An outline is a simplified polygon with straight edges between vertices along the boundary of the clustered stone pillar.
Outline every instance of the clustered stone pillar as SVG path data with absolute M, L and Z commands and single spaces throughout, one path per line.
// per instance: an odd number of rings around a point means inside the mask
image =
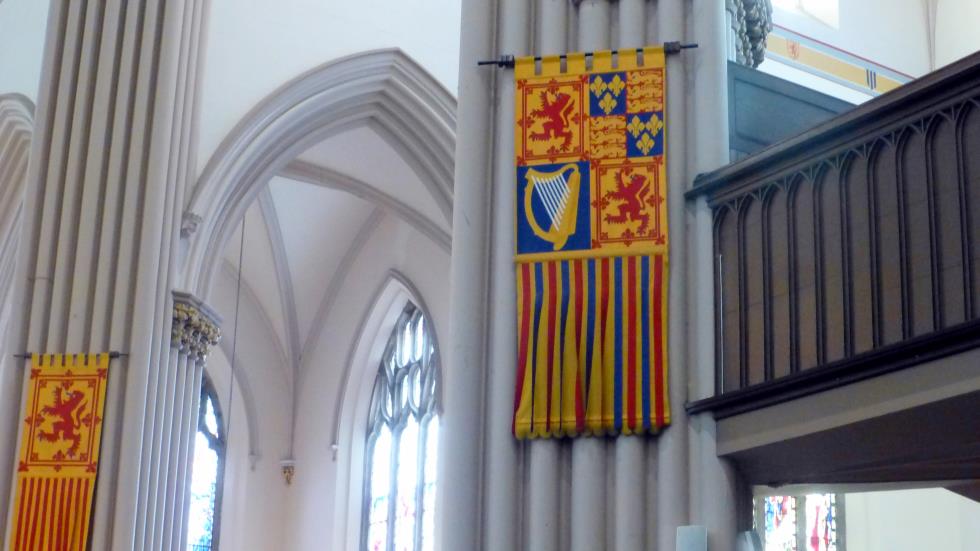
M 14 350 L 45 353 L 122 352 L 111 361 L 90 549 L 102 551 L 138 551 L 183 548 L 172 534 L 180 509 L 169 506 L 168 481 L 174 463 L 169 446 L 175 428 L 170 417 L 177 398 L 180 355 L 171 353 L 172 294 L 177 266 L 180 218 L 185 186 L 193 180 L 197 93 L 206 0 L 73 0 L 51 2 L 23 210 L 23 223 L 13 297 L 10 345 Z
M 220 339 L 220 318 L 214 311 L 192 295 L 174 291 L 173 296 L 173 321 L 171 337 L 171 363 L 175 365 L 175 392 L 172 402 L 174 407 L 169 419 L 171 424 L 169 443 L 168 469 L 162 469 L 157 486 L 166 489 L 164 500 L 157 500 L 165 510 L 178 511 L 178 515 L 163 518 L 164 549 L 182 548 L 186 539 L 188 505 L 195 439 L 199 418 L 203 371 L 209 351 Z
M 440 439 L 440 479 L 452 482 L 438 486 L 442 549 L 525 549 L 530 550 L 589 549 L 674 551 L 678 526 L 696 524 L 705 527 L 712 551 L 732 549 L 735 539 L 735 500 L 731 469 L 715 454 L 713 422 L 704 416 L 686 416 L 683 405 L 706 388 L 713 388 L 713 312 L 710 268 L 710 234 L 704 234 L 702 210 L 693 211 L 683 198 L 697 173 L 727 163 L 726 0 L 463 0 L 463 5 L 453 238 L 451 330 L 444 396 L 444 423 Z M 509 55 L 550 55 L 610 48 L 628 49 L 668 41 L 699 42 L 702 47 L 667 57 L 668 213 L 671 239 L 669 309 L 669 376 L 672 422 L 659 436 L 517 442 L 511 433 L 515 378 L 516 324 L 514 270 L 514 82 L 510 70 L 476 65 L 477 61 Z

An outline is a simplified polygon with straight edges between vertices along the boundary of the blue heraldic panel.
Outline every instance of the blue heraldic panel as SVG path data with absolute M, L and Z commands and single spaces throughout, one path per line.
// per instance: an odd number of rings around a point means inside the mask
M 590 193 L 590 167 L 587 161 L 517 167 L 518 200 L 517 205 L 517 254 L 542 253 L 561 251 L 587 250 L 591 248 Z

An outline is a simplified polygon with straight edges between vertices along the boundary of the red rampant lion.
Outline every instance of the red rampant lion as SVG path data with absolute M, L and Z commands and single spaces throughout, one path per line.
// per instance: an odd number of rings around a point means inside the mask
M 38 438 L 45 441 L 54 442 L 61 440 L 73 442 L 66 453 L 68 457 L 74 457 L 77 452 L 81 442 L 81 435 L 75 432 L 81 425 L 81 416 L 85 410 L 84 393 L 80 391 L 68 391 L 66 400 L 63 396 L 64 386 L 60 386 L 54 390 L 54 405 L 44 406 L 40 412 L 46 416 L 51 416 L 57 419 L 53 424 L 50 433 L 42 430 L 38 434 Z
M 540 120 L 544 119 L 541 132 L 531 132 L 529 136 L 533 141 L 544 141 L 552 139 L 562 138 L 563 140 L 560 150 L 567 151 L 571 144 L 573 136 L 570 126 L 569 116 L 575 106 L 571 97 L 568 93 L 556 92 L 554 101 L 550 101 L 547 92 L 540 92 L 541 108 L 532 110 L 530 114 L 533 118 Z
M 639 221 L 640 225 L 637 229 L 637 234 L 643 234 L 649 225 L 649 215 L 644 212 L 643 205 L 649 192 L 649 183 L 646 177 L 640 174 L 632 174 L 628 183 L 624 180 L 628 172 L 624 170 L 617 173 L 617 189 L 608 192 L 602 197 L 606 200 L 612 200 L 618 202 L 618 215 L 606 214 L 605 222 L 621 224 L 631 221 Z

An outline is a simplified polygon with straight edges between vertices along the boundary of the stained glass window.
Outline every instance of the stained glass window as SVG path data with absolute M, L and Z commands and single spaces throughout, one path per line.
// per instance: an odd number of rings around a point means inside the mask
M 205 379 L 203 383 L 193 461 L 188 519 L 187 551 L 208 551 L 218 548 L 217 543 L 219 528 L 222 479 L 224 463 L 225 441 L 220 411 L 215 392 L 209 380 Z
M 837 551 L 837 515 L 836 494 L 812 494 L 806 496 L 806 526 L 805 539 L 807 551 Z
M 764 498 L 765 524 L 765 551 L 795 551 L 797 547 L 797 529 L 796 498 L 792 496 L 768 496 Z
M 842 496 L 835 494 L 809 494 L 792 496 L 767 496 L 755 501 L 756 505 L 756 527 L 763 539 L 765 551 L 844 551 L 843 538 L 841 504 Z
M 438 422 L 436 407 L 437 370 L 434 346 L 427 321 L 417 307 L 409 304 L 399 318 L 386 346 L 375 382 L 369 411 L 366 454 L 362 548 L 369 551 L 425 551 L 433 548 Z

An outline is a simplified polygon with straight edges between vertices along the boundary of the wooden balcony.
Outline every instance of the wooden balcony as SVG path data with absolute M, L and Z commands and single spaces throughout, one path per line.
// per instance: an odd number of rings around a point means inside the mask
M 865 379 L 980 346 L 980 54 L 975 54 L 772 147 L 696 179 L 689 201 L 704 196 L 713 212 L 715 269 L 716 396 L 688 404 L 690 412 L 713 411 L 719 419 Z

